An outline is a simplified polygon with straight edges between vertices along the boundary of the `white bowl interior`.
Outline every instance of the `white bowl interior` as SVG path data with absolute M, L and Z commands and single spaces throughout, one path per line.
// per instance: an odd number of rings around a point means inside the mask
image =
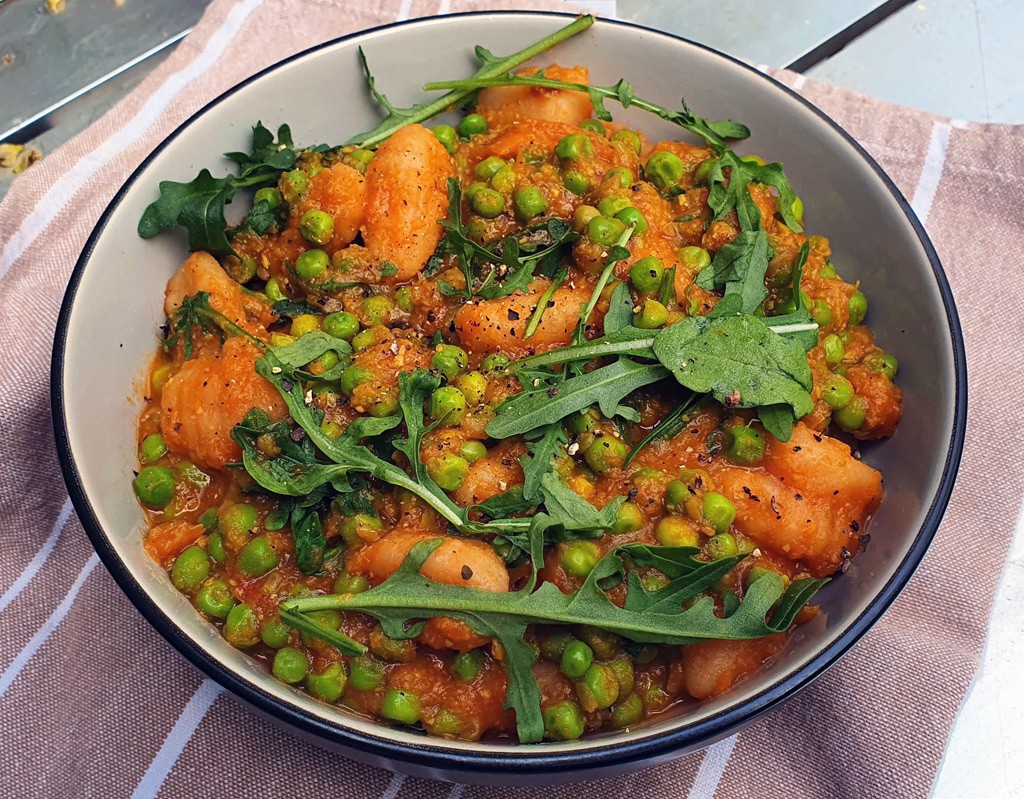
M 511 16 L 484 15 L 432 20 L 368 33 L 307 54 L 242 87 L 188 125 L 160 151 L 114 208 L 83 272 L 69 320 L 62 382 L 69 442 L 85 496 L 118 557 L 159 608 L 198 647 L 268 693 L 336 725 L 434 749 L 514 751 L 509 745 L 430 740 L 404 730 L 390 730 L 321 704 L 275 680 L 205 623 L 141 548 L 142 517 L 131 488 L 140 379 L 158 343 L 164 285 L 187 255 L 184 236 L 168 234 L 146 242 L 134 232 L 143 208 L 156 197 L 158 180 L 189 180 L 203 167 L 227 171 L 222 152 L 247 148 L 251 125 L 260 119 L 270 128 L 287 121 L 298 143 L 338 142 L 373 126 L 381 118 L 365 89 L 355 49 L 362 44 L 380 86 L 397 105 L 417 101 L 424 80 L 469 75 L 475 67 L 471 45 L 478 42 L 497 52 L 511 52 L 554 30 L 566 20 L 522 14 Z M 785 162 L 791 181 L 806 203 L 808 229 L 831 238 L 836 266 L 844 277 L 861 279 L 870 302 L 869 320 L 881 344 L 899 356 L 907 413 L 893 441 L 865 448 L 865 459 L 883 470 L 888 495 L 871 529 L 872 543 L 820 597 L 827 618 L 800 630 L 786 651 L 757 675 L 689 713 L 625 735 L 644 738 L 740 704 L 795 671 L 850 626 L 893 575 L 917 535 L 941 479 L 954 417 L 954 364 L 941 296 L 925 253 L 897 200 L 859 154 L 825 121 L 792 96 L 735 63 L 662 34 L 601 22 L 537 63 L 587 64 L 595 83 L 609 84 L 626 76 L 643 96 L 672 107 L 684 96 L 695 111 L 710 118 L 734 118 L 749 124 L 754 136 L 736 149 Z M 642 128 L 652 139 L 681 136 L 681 130 L 647 115 L 608 104 L 616 118 Z M 607 735 L 567 744 L 543 744 L 535 751 L 580 750 L 608 745 Z

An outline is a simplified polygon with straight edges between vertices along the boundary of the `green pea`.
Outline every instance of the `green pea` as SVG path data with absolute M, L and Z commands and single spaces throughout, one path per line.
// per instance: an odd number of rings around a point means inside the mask
M 694 181 L 695 185 L 702 185 L 706 184 L 712 171 L 719 163 L 719 158 L 708 158 L 697 166 L 694 175 Z
M 606 130 L 604 125 L 600 120 L 594 119 L 585 119 L 578 125 L 581 129 L 593 132 L 604 137 Z
M 620 439 L 606 435 L 596 439 L 589 447 L 584 454 L 585 461 L 595 472 L 601 473 L 612 468 L 617 468 L 622 466 L 628 454 L 627 446 Z
M 353 516 L 346 518 L 341 525 L 341 531 L 343 539 L 350 544 L 359 543 L 364 539 L 360 534 L 360 530 L 378 532 L 383 529 L 383 525 L 380 519 L 374 515 L 358 513 Z
M 458 135 L 456 131 L 452 126 L 446 125 L 438 125 L 432 130 L 435 137 L 445 148 L 449 154 L 453 154 L 456 148 Z
M 599 215 L 590 220 L 587 226 L 587 233 L 589 240 L 599 245 L 609 247 L 615 245 L 626 229 L 625 224 L 617 219 Z
M 582 173 L 574 170 L 570 170 L 565 173 L 562 180 L 564 188 L 576 195 L 583 195 L 590 189 L 590 180 Z
M 528 221 L 546 212 L 548 208 L 547 200 L 538 188 L 534 186 L 527 186 L 516 192 L 513 202 L 515 207 L 517 217 L 522 221 Z
M 350 153 L 345 158 L 345 162 L 362 173 L 365 173 L 367 168 L 376 154 L 370 149 L 357 149 Z
M 397 689 L 391 689 L 385 692 L 381 706 L 381 715 L 385 718 L 404 724 L 411 725 L 416 723 L 420 720 L 421 706 L 420 698 L 412 693 Z
M 209 575 L 210 571 L 209 557 L 205 549 L 194 544 L 182 551 L 174 561 L 171 571 L 171 579 L 176 588 L 183 592 L 190 593 L 198 588 Z
M 655 531 L 656 538 L 661 546 L 680 547 L 694 547 L 699 546 L 699 540 L 696 530 L 688 521 L 677 516 L 667 516 L 659 521 Z
M 832 415 L 832 420 L 842 429 L 848 432 L 854 432 L 860 430 L 863 426 L 866 420 L 866 403 L 862 397 L 854 396 L 848 404 L 841 408 L 835 410 Z
M 712 525 L 718 533 L 726 532 L 734 521 L 736 514 L 735 506 L 727 497 L 715 492 L 706 492 L 703 497 L 702 510 L 703 515 Z
M 275 303 L 286 298 L 280 287 L 280 285 L 277 279 L 271 278 L 267 282 L 264 288 L 264 292 L 268 299 Z
M 228 642 L 237 648 L 248 649 L 260 641 L 260 626 L 259 621 L 254 611 L 249 605 L 242 603 L 234 606 L 228 613 L 223 630 L 223 634 Z
M 432 393 L 429 404 L 429 416 L 435 420 L 443 420 L 443 424 L 450 426 L 457 426 L 465 416 L 467 405 L 465 395 L 457 388 L 450 386 L 444 386 L 437 389 Z
M 766 443 L 763 435 L 756 429 L 742 425 L 734 425 L 726 429 L 724 455 L 730 462 L 740 465 L 752 465 L 758 463 L 763 459 L 766 449 Z
M 825 328 L 831 323 L 832 317 L 831 309 L 827 302 L 820 299 L 815 299 L 811 305 L 811 315 L 813 319 L 821 328 Z
M 660 289 L 664 275 L 664 266 L 662 260 L 654 256 L 648 256 L 638 260 L 630 267 L 629 276 L 630 282 L 637 291 L 647 293 L 654 293 Z
M 175 480 L 173 472 L 165 467 L 153 466 L 147 466 L 140 471 L 133 481 L 133 488 L 140 501 L 145 505 L 153 509 L 163 509 L 171 502 L 175 491 Z
M 299 278 L 303 280 L 313 280 L 323 274 L 330 265 L 330 259 L 323 250 L 315 249 L 311 249 L 300 254 L 296 260 L 295 265 L 295 271 Z
M 235 503 L 222 511 L 219 520 L 220 529 L 230 536 L 243 536 L 252 531 L 257 522 L 257 510 L 252 506 L 245 503 Z
M 218 578 L 207 582 L 200 588 L 195 597 L 195 604 L 198 609 L 210 617 L 217 619 L 225 619 L 236 603 L 228 584 Z
M 357 364 L 353 363 L 348 366 L 342 374 L 340 385 L 342 391 L 347 397 L 351 397 L 357 387 L 371 380 L 372 376 L 368 370 Z
M 474 170 L 475 175 L 482 180 L 487 181 L 503 168 L 507 166 L 507 162 L 503 159 L 497 156 L 490 156 L 477 164 Z
M 394 304 L 387 296 L 381 295 L 375 295 L 364 300 L 362 304 L 362 309 L 368 320 L 370 325 L 385 324 L 391 320 L 394 308 Z
M 600 214 L 609 217 L 616 217 L 619 212 L 632 207 L 632 203 L 628 198 L 614 195 L 603 198 L 599 203 L 597 207 Z
M 142 463 L 151 463 L 157 461 L 168 452 L 168 448 L 161 434 L 157 433 L 148 436 L 141 441 L 139 452 L 139 458 Z
M 868 356 L 863 360 L 867 366 L 874 371 L 884 373 L 890 380 L 894 380 L 897 373 L 899 364 L 897 359 L 892 355 L 888 353 L 879 351 Z
M 515 187 L 517 180 L 515 171 L 509 166 L 504 166 L 491 176 L 489 183 L 491 188 L 502 193 L 510 193 Z
M 629 149 L 633 150 L 636 155 L 640 154 L 642 147 L 641 137 L 634 131 L 627 129 L 622 129 L 614 134 L 610 139 L 614 142 L 620 142 L 626 145 Z
M 472 201 L 472 200 L 476 193 L 482 189 L 487 188 L 487 184 L 483 182 L 473 182 L 464 192 L 464 196 L 467 201 Z
M 350 340 L 359 331 L 360 327 L 359 321 L 354 314 L 344 311 L 328 314 L 323 320 L 322 325 L 323 330 L 329 335 L 346 340 Z
M 828 279 L 837 279 L 838 276 L 834 266 L 830 261 L 826 261 L 826 262 L 819 272 L 820 277 Z
M 279 186 L 285 200 L 291 204 L 293 204 L 307 191 L 309 183 L 309 179 L 307 175 L 300 170 L 293 170 L 283 174 Z
M 578 679 L 584 675 L 593 662 L 593 651 L 587 644 L 580 641 L 572 641 L 565 646 L 560 661 L 560 668 L 563 674 L 570 679 Z
M 359 332 L 352 338 L 351 343 L 354 351 L 359 352 L 377 344 L 376 335 L 373 330 L 366 329 Z
M 620 698 L 611 710 L 608 723 L 612 729 L 623 729 L 639 723 L 642 719 L 644 714 L 643 702 L 637 694 L 631 693 L 624 698 Z
M 310 672 L 305 679 L 305 685 L 310 694 L 320 701 L 331 703 L 337 702 L 343 693 L 346 683 L 346 677 L 343 666 L 339 663 L 331 663 L 319 672 Z
M 633 660 L 627 655 L 622 655 L 613 659 L 608 665 L 614 674 L 619 686 L 619 695 L 623 696 L 632 692 L 635 685 L 635 672 Z
M 260 635 L 264 644 L 273 649 L 279 649 L 285 646 L 288 642 L 290 635 L 290 628 L 276 615 L 265 620 L 261 626 Z
M 319 329 L 320 325 L 320 318 L 313 314 L 303 314 L 293 318 L 290 328 L 290 335 L 296 338 L 299 338 L 308 333 Z
M 579 434 L 590 430 L 600 421 L 601 417 L 596 408 L 588 408 L 570 416 L 567 421 L 568 430 L 572 433 Z
M 459 346 L 443 344 L 438 346 L 431 360 L 431 367 L 439 371 L 449 379 L 453 378 L 465 369 L 468 364 L 468 356 L 465 350 Z
M 334 233 L 334 220 L 332 216 L 324 211 L 316 209 L 311 209 L 303 214 L 299 223 L 299 231 L 301 236 L 310 243 L 322 246 L 331 241 Z
M 604 664 L 592 663 L 576 686 L 577 696 L 584 711 L 591 712 L 609 707 L 618 699 L 619 689 L 618 681 L 611 668 Z
M 644 518 L 639 506 L 631 502 L 626 502 L 621 505 L 616 514 L 616 518 L 612 530 L 616 534 L 622 534 L 634 532 L 642 527 L 644 522 Z
M 440 708 L 436 714 L 429 728 L 432 735 L 454 737 L 459 735 L 464 728 L 464 724 L 461 718 L 453 712 L 445 708 Z
M 771 574 L 777 575 L 783 579 L 784 584 L 788 585 L 791 582 L 789 578 L 770 568 L 759 566 L 754 566 L 745 573 L 744 580 L 744 587 L 748 589 L 757 581 Z
M 445 454 L 430 461 L 427 465 L 427 472 L 437 485 L 444 490 L 449 491 L 457 489 L 464 479 L 468 471 L 468 461 L 459 455 Z
M 656 329 L 664 326 L 668 320 L 668 309 L 660 302 L 653 299 L 647 299 L 644 302 L 639 313 L 635 314 L 633 321 L 634 325 L 642 329 Z
M 577 206 L 573 214 L 572 226 L 575 231 L 581 233 L 587 229 L 592 220 L 601 216 L 599 211 L 593 206 L 584 204 Z
M 238 569 L 248 577 L 257 577 L 263 575 L 277 567 L 280 561 L 280 557 L 271 545 L 266 536 L 259 536 L 245 544 L 239 552 L 237 560 Z
M 645 175 L 650 182 L 663 191 L 677 186 L 685 170 L 684 162 L 674 153 L 667 151 L 659 151 L 650 156 L 644 170 Z
M 224 547 L 223 536 L 219 531 L 213 531 L 208 538 L 208 545 L 207 549 L 209 554 L 216 563 L 223 563 L 226 558 L 226 552 Z
M 729 533 L 719 533 L 712 537 L 706 542 L 704 550 L 706 554 L 714 560 L 719 560 L 724 558 L 733 557 L 737 555 L 739 551 L 735 538 Z
M 595 658 L 602 660 L 609 660 L 617 657 L 622 648 L 622 637 L 593 625 L 582 626 L 577 630 L 579 638 L 589 645 L 594 654 Z
M 487 455 L 487 447 L 480 441 L 473 440 L 465 442 L 460 449 L 460 456 L 467 461 L 467 463 L 471 464 Z
M 560 631 L 552 634 L 543 640 L 540 645 L 540 656 L 551 661 L 560 661 L 565 648 L 570 642 L 576 640 L 569 632 Z
M 481 368 L 485 371 L 494 372 L 506 370 L 510 366 L 511 360 L 508 356 L 502 353 L 496 352 L 488 355 L 484 358 L 481 364 Z
M 342 571 L 336 578 L 334 584 L 333 589 L 335 593 L 344 594 L 353 594 L 360 593 L 367 590 L 369 586 L 366 578 L 360 575 L 352 575 Z
M 839 375 L 832 375 L 827 382 L 823 392 L 822 397 L 827 404 L 834 409 L 839 409 L 844 408 L 850 403 L 853 398 L 855 393 L 852 383 L 847 379 Z
M 615 214 L 615 218 L 620 220 L 628 226 L 633 226 L 636 234 L 643 234 L 648 228 L 648 224 L 646 219 L 641 212 L 631 206 L 623 209 Z
M 461 136 L 468 139 L 473 136 L 482 134 L 487 132 L 488 128 L 488 124 L 486 119 L 482 114 L 475 113 L 468 115 L 461 120 L 458 126 L 458 131 Z
M 585 727 L 585 719 L 581 710 L 575 703 L 567 700 L 551 706 L 543 714 L 545 733 L 550 739 L 560 741 L 576 740 L 583 734 Z
M 801 198 L 796 197 L 791 205 L 792 214 L 798 224 L 803 225 L 804 208 L 804 204 Z
M 867 311 L 867 301 L 865 295 L 858 290 L 854 292 L 848 300 L 849 322 L 850 326 L 859 325 L 865 318 Z
M 487 385 L 487 379 L 481 372 L 473 371 L 458 376 L 455 381 L 455 385 L 464 395 L 468 404 L 474 406 L 483 403 L 486 397 Z
M 308 673 L 310 664 L 308 656 L 302 651 L 292 647 L 286 646 L 278 650 L 273 658 L 272 672 L 275 677 L 288 684 L 296 684 L 302 682 Z
M 678 256 L 682 266 L 692 273 L 698 273 L 710 266 L 712 260 L 710 254 L 706 249 L 696 246 L 690 246 L 679 249 Z
M 484 665 L 484 653 L 479 649 L 475 649 L 468 652 L 461 653 L 455 657 L 452 663 L 452 670 L 456 677 L 461 680 L 467 682 L 473 680 L 482 672 Z
M 505 197 L 496 191 L 487 187 L 483 187 L 476 191 L 472 196 L 470 200 L 470 204 L 472 208 L 479 216 L 490 219 L 498 216 L 505 210 Z
M 398 393 L 393 390 L 388 390 L 382 394 L 378 400 L 374 402 L 370 409 L 370 415 L 377 418 L 382 418 L 394 415 L 398 409 L 399 403 Z
M 411 639 L 396 639 L 388 636 L 379 625 L 371 632 L 369 644 L 371 652 L 380 659 L 389 662 L 409 662 L 415 657 L 416 645 Z
M 283 197 L 281 192 L 278 188 L 272 187 L 265 187 L 256 191 L 254 195 L 254 205 L 264 201 L 272 211 L 277 208 L 283 203 Z
M 570 160 L 587 159 L 593 156 L 593 146 L 588 136 L 582 134 L 571 134 L 564 137 L 558 142 L 555 148 L 555 153 L 557 157 L 563 160 Z
M 629 188 L 635 181 L 635 176 L 633 172 L 627 168 L 623 167 L 617 167 L 608 171 L 603 177 L 603 182 L 610 183 L 621 188 Z
M 560 559 L 560 564 L 566 572 L 580 578 L 587 577 L 602 557 L 600 550 L 594 542 L 585 540 L 577 540 L 565 543 Z
M 845 355 L 845 347 L 841 338 L 835 334 L 828 334 L 822 341 L 822 348 L 827 363 L 831 366 L 835 366 L 842 362 Z
M 692 495 L 690 488 L 687 483 L 679 480 L 673 480 L 666 487 L 665 502 L 666 508 L 675 511 L 679 511 Z
M 407 286 L 396 289 L 395 295 L 395 304 L 402 312 L 411 313 L 414 309 L 415 305 L 412 290 Z
M 382 663 L 369 655 L 364 655 L 351 660 L 350 666 L 349 683 L 358 691 L 373 691 L 384 681 L 384 667 Z

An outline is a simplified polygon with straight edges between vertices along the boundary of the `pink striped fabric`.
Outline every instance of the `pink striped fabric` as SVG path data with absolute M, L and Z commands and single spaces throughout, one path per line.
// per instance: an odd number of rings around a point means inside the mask
M 1023 394 L 1007 379 L 1020 372 L 1015 348 L 1024 337 L 1024 317 L 1012 305 L 1024 298 L 1023 222 L 1018 199 L 1024 192 L 1024 130 L 1013 127 L 961 125 L 784 74 L 777 75 L 831 115 L 871 151 L 914 204 L 925 221 L 949 274 L 964 323 L 973 398 L 962 471 L 946 520 L 920 571 L 889 613 L 839 665 L 784 707 L 708 751 L 628 777 L 565 788 L 532 789 L 462 787 L 403 777 L 352 762 L 296 738 L 251 713 L 182 660 L 142 619 L 101 567 L 69 505 L 49 435 L 48 366 L 54 326 L 66 281 L 88 234 L 114 191 L 162 138 L 208 100 L 259 69 L 318 41 L 403 18 L 486 7 L 563 7 L 558 3 L 474 3 L 467 0 L 216 0 L 198 27 L 162 66 L 98 123 L 19 177 L 0 209 L 0 338 L 7 346 L 0 364 L 0 639 L 0 759 L 7 795 L 50 797 L 320 796 L 328 792 L 356 799 L 475 797 L 665 796 L 916 797 L 926 795 L 983 647 L 988 612 L 1024 487 L 1021 465 Z

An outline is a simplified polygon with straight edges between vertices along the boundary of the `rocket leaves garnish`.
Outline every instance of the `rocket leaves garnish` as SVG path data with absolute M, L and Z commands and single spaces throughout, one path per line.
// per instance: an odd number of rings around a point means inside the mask
M 186 360 L 191 359 L 194 353 L 195 344 L 193 336 L 197 333 L 206 334 L 215 333 L 223 340 L 228 335 L 236 335 L 247 339 L 261 348 L 265 346 L 261 341 L 234 323 L 210 304 L 210 294 L 201 290 L 194 295 L 184 297 L 179 307 L 168 316 L 164 345 L 168 350 L 182 340 L 183 344 L 183 353 Z
M 700 595 L 730 571 L 744 555 L 712 561 L 696 560 L 699 549 L 625 545 L 608 552 L 577 591 L 564 593 L 551 583 L 536 584 L 536 574 L 520 592 L 497 593 L 436 583 L 418 573 L 425 561 L 443 541 L 438 539 L 416 543 L 398 570 L 379 585 L 361 593 L 294 598 L 281 603 L 282 618 L 291 623 L 319 610 L 359 611 L 377 618 L 388 635 L 403 640 L 419 635 L 427 618 L 444 617 L 463 621 L 479 634 L 498 640 L 504 652 L 503 666 L 509 679 L 505 706 L 515 710 L 519 740 L 524 743 L 541 741 L 544 730 L 539 687 L 532 671 L 537 655 L 524 641 L 528 625 L 537 624 L 593 626 L 638 643 L 685 644 L 713 638 L 734 639 L 758 638 L 789 629 L 797 613 L 826 580 L 800 579 L 787 588 L 781 576 L 770 572 L 753 583 L 729 615 L 718 615 L 713 598 Z M 627 570 L 627 562 L 660 569 L 668 581 L 655 591 L 646 588 L 635 571 Z M 620 608 L 607 596 L 606 589 L 626 582 L 626 603 Z

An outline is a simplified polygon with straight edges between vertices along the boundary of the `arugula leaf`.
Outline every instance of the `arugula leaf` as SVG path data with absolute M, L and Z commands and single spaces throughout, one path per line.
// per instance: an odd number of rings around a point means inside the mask
M 277 210 L 273 209 L 268 200 L 262 199 L 255 203 L 251 211 L 241 223 L 227 233 L 232 240 L 242 232 L 251 232 L 260 237 L 273 227 L 277 226 L 280 221 Z
M 725 287 L 725 297 L 737 294 L 740 302 L 737 309 L 739 313 L 752 314 L 759 309 L 769 294 L 765 286 L 765 276 L 769 262 L 767 233 L 759 228 L 755 230 L 742 230 L 734 240 L 720 249 L 713 260 L 711 267 L 700 272 L 696 281 L 698 286 L 709 291 Z M 735 306 L 730 302 L 730 308 Z
M 497 416 L 485 428 L 489 436 L 500 439 L 523 434 L 538 427 L 559 421 L 572 413 L 582 410 L 596 403 L 604 415 L 610 418 L 621 413 L 621 401 L 638 388 L 654 383 L 669 376 L 670 372 L 659 364 L 642 365 L 627 359 L 620 359 L 614 363 L 580 375 L 543 391 L 524 392 L 509 398 L 499 406 Z
M 814 322 L 809 309 L 805 304 L 801 290 L 802 277 L 805 265 L 809 255 L 809 244 L 805 242 L 800 250 L 793 269 L 792 290 L 792 295 L 796 303 L 796 310 L 790 313 L 771 317 L 769 321 L 774 329 L 781 334 L 787 335 L 800 342 L 806 353 L 818 345 L 818 326 Z
M 606 337 L 631 325 L 633 316 L 633 300 L 628 286 L 625 282 L 621 282 L 614 289 L 609 301 L 609 307 L 604 318 L 604 331 Z
M 539 436 L 527 444 L 527 454 L 521 457 L 520 461 L 524 474 L 524 484 L 522 488 L 522 495 L 525 500 L 532 500 L 538 495 L 543 478 L 550 473 L 554 467 L 554 460 L 568 443 L 568 438 L 560 420 L 543 427 Z
M 420 633 L 424 619 L 442 616 L 463 621 L 479 634 L 496 639 L 503 647 L 508 686 L 505 706 L 515 709 L 520 742 L 538 742 L 544 737 L 539 688 L 531 670 L 537 655 L 523 640 L 530 624 L 592 625 L 640 643 L 685 644 L 711 638 L 738 639 L 757 638 L 789 629 L 797 612 L 826 581 L 798 580 L 786 591 L 781 575 L 768 574 L 753 583 L 732 613 L 724 618 L 716 616 L 714 599 L 705 595 L 683 610 L 683 603 L 695 598 L 736 565 L 743 556 L 708 562 L 696 561 L 689 552 L 673 548 L 627 546 L 608 552 L 578 591 L 564 594 L 554 584 L 530 582 L 523 590 L 504 594 L 436 583 L 418 573 L 425 561 L 444 542 L 440 539 L 416 543 L 399 569 L 383 583 L 362 593 L 294 598 L 281 603 L 282 614 L 299 615 L 326 609 L 365 612 L 377 618 L 388 635 L 407 639 Z M 648 591 L 634 572 L 627 577 L 625 558 L 666 566 L 669 582 L 658 590 Z M 628 588 L 624 607 L 613 604 L 601 586 L 625 581 Z
M 293 369 L 297 369 L 320 357 L 329 351 L 333 351 L 343 358 L 352 354 L 352 345 L 346 340 L 332 336 L 323 331 L 316 330 L 304 334 L 295 341 L 282 347 L 276 347 L 271 350 L 279 365 Z
M 538 270 L 547 261 L 557 265 L 569 244 L 579 238 L 568 223 L 560 219 L 552 218 L 538 225 L 533 226 L 506 236 L 487 248 L 499 258 L 506 273 L 501 282 L 497 282 L 498 268 L 492 268 L 475 294 L 485 299 L 504 297 L 527 288 Z
M 811 412 L 814 405 L 810 395 L 812 376 L 803 349 L 797 343 L 776 334 L 762 321 L 752 316 L 688 317 L 666 328 L 656 337 L 653 348 L 661 363 L 668 368 L 682 385 L 700 394 L 709 393 L 729 408 L 787 404 L 798 419 Z
M 623 464 L 623 468 L 627 468 L 641 451 L 655 441 L 676 436 L 683 430 L 694 413 L 707 405 L 707 398 L 699 399 L 697 394 L 692 394 L 684 398 L 650 430 L 644 438 L 633 447 Z
M 568 275 L 568 264 L 564 264 L 552 278 L 551 282 L 539 298 L 536 306 L 524 331 L 523 339 L 527 340 L 535 334 L 544 315 L 555 293 L 565 281 Z
M 210 294 L 201 290 L 194 295 L 184 297 L 181 304 L 168 318 L 164 347 L 171 348 L 180 340 L 184 340 L 184 353 L 186 361 L 194 355 L 194 343 L 193 336 L 197 328 L 202 333 L 217 333 L 223 341 L 227 335 L 236 335 L 247 339 L 261 348 L 265 347 L 264 343 L 237 325 L 210 305 Z
M 160 197 L 146 208 L 138 224 L 138 234 L 144 238 L 151 238 L 168 229 L 179 226 L 187 230 L 190 251 L 206 251 L 216 255 L 225 255 L 233 252 L 228 236 L 225 209 L 239 189 L 276 185 L 282 172 L 292 168 L 300 153 L 292 144 L 289 128 L 284 124 L 278 131 L 280 141 L 275 142 L 273 136 L 260 122 L 253 129 L 251 153 L 227 153 L 227 157 L 239 165 L 240 175 L 215 178 L 208 169 L 203 169 L 196 178 L 187 183 L 163 181 L 159 184 Z M 321 145 L 313 149 L 323 151 L 327 146 Z
M 303 300 L 284 299 L 273 303 L 271 307 L 271 313 L 279 318 L 294 318 L 298 316 L 310 314 L 322 314 L 323 310 L 315 307 Z
M 451 109 L 460 107 L 474 94 L 474 89 L 452 91 L 435 100 L 422 102 L 406 108 L 397 108 L 377 89 L 363 50 L 359 47 L 359 58 L 367 79 L 369 89 L 374 98 L 386 111 L 385 119 L 372 130 L 352 137 L 345 144 L 368 148 L 375 147 L 388 138 L 399 128 L 407 124 L 423 122 Z M 504 58 L 497 57 L 484 48 L 477 45 L 474 51 L 482 63 L 474 77 L 485 78 L 505 73 L 593 25 L 595 18 L 589 15 L 579 17 L 571 23 L 528 47 Z

